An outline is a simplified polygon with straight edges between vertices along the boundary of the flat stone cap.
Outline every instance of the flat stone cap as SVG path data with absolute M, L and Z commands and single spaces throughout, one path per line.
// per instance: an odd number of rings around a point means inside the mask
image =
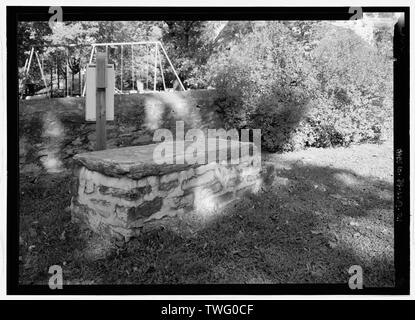
M 166 142 L 146 145 L 127 147 L 78 154 L 73 157 L 75 164 L 84 166 L 90 170 L 99 172 L 111 177 L 127 176 L 133 179 L 139 179 L 146 176 L 163 175 L 167 173 L 193 168 L 208 164 L 208 159 L 216 159 L 216 162 L 225 161 L 231 163 L 231 155 L 239 155 L 239 159 L 249 157 L 249 150 L 257 150 L 256 146 L 252 143 L 232 140 L 217 139 L 206 139 L 205 144 L 205 153 L 197 152 L 197 159 L 201 159 L 195 163 L 190 163 L 185 159 L 189 159 L 189 153 L 186 154 L 186 150 L 193 143 L 185 141 L 183 149 L 174 152 L 175 146 L 175 142 Z M 159 147 L 155 154 L 160 154 L 160 149 L 170 150 L 173 158 L 169 163 L 160 163 L 160 161 L 155 161 L 154 152 L 158 145 Z M 216 140 L 216 148 L 214 147 Z

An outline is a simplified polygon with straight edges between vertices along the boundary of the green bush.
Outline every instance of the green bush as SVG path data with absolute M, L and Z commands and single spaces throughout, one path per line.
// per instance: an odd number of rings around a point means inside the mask
M 286 151 L 310 147 L 346 146 L 352 143 L 367 141 L 377 141 L 387 134 L 387 129 L 391 128 L 392 114 L 391 98 L 392 94 L 391 64 L 370 45 L 350 30 L 339 28 L 330 30 L 314 29 L 314 35 L 309 40 L 310 45 L 304 45 L 304 39 L 299 40 L 286 25 L 278 22 L 269 22 L 263 27 L 257 29 L 219 54 L 214 55 L 208 63 L 207 82 L 213 84 L 219 95 L 217 105 L 222 110 L 227 127 L 262 129 L 262 148 L 271 151 Z
M 327 33 L 312 53 L 312 61 L 319 84 L 319 94 L 324 102 L 330 106 L 328 115 L 322 119 L 325 125 L 331 124 L 332 130 L 338 138 L 331 141 L 331 145 L 347 145 L 358 142 L 377 141 L 389 134 L 392 127 L 392 118 L 393 114 L 392 103 L 392 64 L 391 60 L 380 54 L 375 46 L 370 45 L 352 31 L 347 29 L 336 28 Z M 319 118 L 314 114 L 314 119 Z

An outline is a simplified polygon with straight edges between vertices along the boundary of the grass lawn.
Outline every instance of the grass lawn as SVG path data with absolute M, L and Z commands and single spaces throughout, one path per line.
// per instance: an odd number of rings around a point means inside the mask
M 393 197 L 393 146 L 391 142 L 380 145 L 368 144 L 336 149 L 313 149 L 283 154 L 263 154 L 264 180 L 268 186 L 260 193 L 232 203 L 219 213 L 205 220 L 203 227 L 193 231 L 178 233 L 168 229 L 154 229 L 125 244 L 108 242 L 86 229 L 71 223 L 70 214 L 65 208 L 70 204 L 69 177 L 65 174 L 43 174 L 37 177 L 23 175 L 20 180 L 20 284 L 47 284 L 49 266 L 57 264 L 63 267 L 64 284 L 101 284 L 254 283 L 347 283 L 349 278 L 348 270 L 351 265 L 362 265 L 365 286 L 394 286 Z

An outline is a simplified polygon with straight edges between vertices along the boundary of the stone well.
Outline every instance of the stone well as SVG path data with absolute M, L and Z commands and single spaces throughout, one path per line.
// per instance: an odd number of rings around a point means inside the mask
M 153 153 L 157 144 L 130 147 L 85 153 L 74 156 L 74 184 L 71 205 L 72 217 L 74 221 L 82 221 L 98 233 L 127 240 L 140 232 L 145 225 L 150 222 L 154 224 L 166 217 L 176 217 L 194 211 L 200 211 L 216 209 L 240 197 L 247 191 L 256 191 L 260 186 L 260 155 L 257 151 L 252 155 L 238 147 L 248 143 L 241 143 L 231 144 L 225 145 L 228 157 L 235 148 L 240 149 L 239 161 L 231 160 L 216 161 L 188 164 L 190 163 L 158 164 L 153 160 Z M 219 154 L 217 150 L 212 151 L 206 150 L 205 155 L 207 159 Z M 175 161 L 184 155 L 176 153 Z M 249 143 L 252 149 L 257 150 L 253 144 Z

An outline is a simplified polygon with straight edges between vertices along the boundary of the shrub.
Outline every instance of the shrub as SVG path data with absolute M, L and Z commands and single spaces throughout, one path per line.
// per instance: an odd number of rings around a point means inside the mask
M 377 141 L 392 127 L 392 62 L 378 52 L 377 48 L 367 43 L 350 29 L 335 28 L 326 34 L 319 44 L 312 52 L 312 61 L 319 84 L 319 94 L 326 103 L 331 106 L 329 113 L 330 118 L 324 118 L 326 124 L 329 119 L 335 133 L 341 137 L 337 140 L 331 141 L 331 145 L 346 145 L 357 142 Z
M 307 105 L 307 92 L 310 85 L 307 71 L 309 67 L 304 57 L 300 53 L 300 47 L 291 36 L 289 29 L 280 23 L 274 22 L 246 36 L 242 41 L 221 54 L 214 57 L 209 63 L 212 67 L 209 71 L 209 81 L 214 84 L 220 97 L 217 102 L 223 113 L 225 121 L 229 127 L 242 128 L 246 127 L 262 129 L 263 144 L 266 149 L 274 151 L 279 150 L 289 139 L 290 132 L 297 126 Z
M 262 141 L 264 149 L 271 151 L 288 151 L 312 146 L 323 147 L 342 145 L 359 142 L 379 140 L 391 124 L 392 114 L 391 97 L 392 91 L 391 64 L 370 45 L 350 30 L 335 27 L 332 31 L 314 29 L 314 38 L 309 41 L 312 45 L 304 46 L 304 39 L 299 40 L 286 25 L 278 22 L 269 22 L 263 27 L 255 30 L 222 52 L 210 58 L 206 81 L 217 88 L 219 96 L 217 105 L 222 110 L 227 127 L 245 128 L 260 128 L 262 132 Z

